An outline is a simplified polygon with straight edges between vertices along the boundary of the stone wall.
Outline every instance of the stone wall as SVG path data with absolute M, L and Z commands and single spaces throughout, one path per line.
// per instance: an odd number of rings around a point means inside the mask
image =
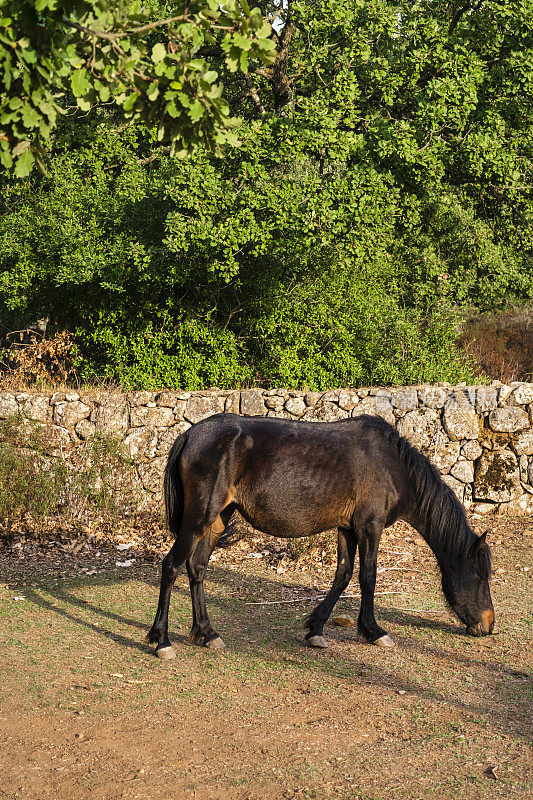
M 214 413 L 227 412 L 311 421 L 331 421 L 367 414 L 378 414 L 397 427 L 399 432 L 431 458 L 462 502 L 475 513 L 484 514 L 494 511 L 533 515 L 533 383 L 515 383 L 508 385 L 494 382 L 486 386 L 437 384 L 388 389 L 346 389 L 323 392 L 290 391 L 285 389 L 193 392 L 175 391 L 106 392 L 91 390 L 76 392 L 0 392 L 0 420 L 19 415 L 50 427 L 62 447 L 76 447 L 99 431 L 120 438 L 132 459 L 140 485 L 149 496 L 158 496 L 167 455 L 175 438 L 193 424 Z

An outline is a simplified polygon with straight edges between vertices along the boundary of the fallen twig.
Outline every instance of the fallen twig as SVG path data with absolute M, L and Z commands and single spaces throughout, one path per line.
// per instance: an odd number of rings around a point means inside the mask
M 323 594 L 324 595 L 317 595 L 273 601 L 245 601 L 245 604 L 255 604 L 259 605 L 276 604 L 284 604 L 300 602 L 312 600 L 321 600 L 325 599 L 327 595 Z M 404 592 L 398 591 L 384 591 L 382 592 L 374 592 L 375 596 L 384 595 L 402 594 Z M 344 595 L 339 598 L 339 600 L 350 599 L 360 599 L 361 595 Z
M 447 616 L 450 612 L 418 608 L 397 608 L 396 611 L 401 611 L 421 613 L 425 613 L 437 615 L 443 615 Z
M 422 574 L 426 574 L 421 570 L 414 568 L 405 567 L 397 566 L 393 566 L 391 567 L 384 567 L 377 570 L 378 575 L 384 572 L 395 570 L 404 571 L 408 571 L 417 573 Z

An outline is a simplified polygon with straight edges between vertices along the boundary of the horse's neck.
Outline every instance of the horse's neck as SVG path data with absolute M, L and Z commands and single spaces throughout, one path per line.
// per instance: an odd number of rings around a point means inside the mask
M 442 571 L 446 570 L 450 563 L 450 559 L 464 551 L 468 543 L 470 532 L 466 521 L 455 530 L 453 536 L 447 535 L 441 528 L 436 526 L 430 514 L 425 515 L 420 512 L 418 508 L 413 508 L 409 513 L 405 515 L 405 519 L 411 526 L 417 530 L 432 550 Z

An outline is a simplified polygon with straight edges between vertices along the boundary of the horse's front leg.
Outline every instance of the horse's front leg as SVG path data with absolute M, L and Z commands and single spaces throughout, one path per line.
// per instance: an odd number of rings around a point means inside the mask
M 324 648 L 327 644 L 323 636 L 323 628 L 340 596 L 348 585 L 353 574 L 354 562 L 357 544 L 354 531 L 350 529 L 339 528 L 337 541 L 338 549 L 336 572 L 332 586 L 327 596 L 313 611 L 306 619 L 305 626 L 309 630 L 305 638 L 309 646 Z
M 361 532 L 359 538 L 359 559 L 360 563 L 359 578 L 361 593 L 361 603 L 358 621 L 358 629 L 360 636 L 370 643 L 380 646 L 393 647 L 394 643 L 390 636 L 376 622 L 374 610 L 374 595 L 376 582 L 378 550 L 383 528 L 381 521 L 372 519 L 359 528 Z

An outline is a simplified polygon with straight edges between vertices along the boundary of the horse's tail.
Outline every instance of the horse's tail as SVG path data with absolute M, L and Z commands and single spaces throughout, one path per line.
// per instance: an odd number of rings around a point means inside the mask
M 164 477 L 164 496 L 167 526 L 176 538 L 180 529 L 182 521 L 184 508 L 184 493 L 180 470 L 180 461 L 181 453 L 188 439 L 188 431 L 178 437 L 171 448 L 165 470 Z

